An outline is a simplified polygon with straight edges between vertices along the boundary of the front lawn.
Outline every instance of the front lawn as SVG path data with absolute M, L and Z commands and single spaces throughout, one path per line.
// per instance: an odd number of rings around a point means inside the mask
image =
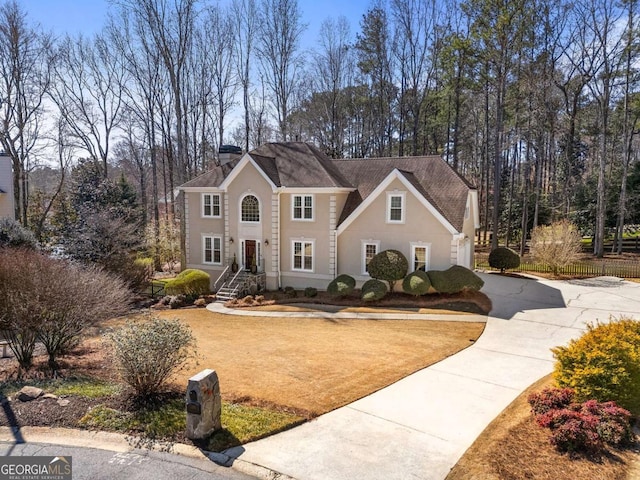
M 30 380 L 3 384 L 0 394 L 11 395 L 24 384 L 35 384 L 69 402 L 66 406 L 59 406 L 57 399 L 41 398 L 28 403 L 12 400 L 0 419 L 0 425 L 44 425 L 101 429 L 125 432 L 153 440 L 184 441 L 184 390 L 189 377 L 205 368 L 215 369 L 219 375 L 223 402 L 223 430 L 215 434 L 209 442 L 200 446 L 220 450 L 272 434 L 363 397 L 472 344 L 482 332 L 485 323 L 388 320 L 348 320 L 251 317 L 215 314 L 204 309 L 191 308 L 159 312 L 160 316 L 179 318 L 190 326 L 197 340 L 199 359 L 173 379 L 174 385 L 161 401 L 141 406 L 132 406 L 127 390 L 119 384 L 112 360 L 112 353 L 101 344 L 97 330 L 74 354 L 60 358 L 60 378 L 54 382 L 43 380 L 47 356 L 38 355 Z M 0 359 L 0 381 L 15 378 L 15 360 Z M 105 322 L 99 330 L 129 321 L 131 317 Z

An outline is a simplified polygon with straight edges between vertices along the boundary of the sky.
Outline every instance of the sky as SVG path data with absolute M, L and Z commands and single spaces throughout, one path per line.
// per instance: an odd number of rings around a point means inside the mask
M 57 37 L 68 33 L 73 35 L 81 33 L 88 35 L 99 31 L 106 22 L 106 14 L 111 7 L 108 0 L 18 0 L 27 12 L 29 20 L 39 23 L 45 31 L 52 31 Z M 351 22 L 351 33 L 354 38 L 359 29 L 360 20 L 371 4 L 371 0 L 298 0 L 303 17 L 302 22 L 308 25 L 301 43 L 302 48 L 307 49 L 314 48 L 317 44 L 318 35 L 322 21 L 329 17 L 345 16 Z M 222 1 L 222 5 L 227 3 Z

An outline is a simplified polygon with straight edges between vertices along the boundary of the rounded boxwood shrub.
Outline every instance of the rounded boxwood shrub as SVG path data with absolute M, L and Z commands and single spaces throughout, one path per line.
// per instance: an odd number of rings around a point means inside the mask
M 429 277 L 426 272 L 419 270 L 407 275 L 404 279 L 402 285 L 404 292 L 413 295 L 418 296 L 427 294 L 430 290 L 431 284 Z
M 623 318 L 608 324 L 589 325 L 586 332 L 579 338 L 570 341 L 568 346 L 558 347 L 552 350 L 556 360 L 554 372 L 555 379 L 559 386 L 571 388 L 575 391 L 577 399 L 582 401 L 593 399 L 603 402 L 612 401 L 629 410 L 636 415 L 640 413 L 640 322 L 627 318 Z
M 407 273 L 408 269 L 408 262 L 406 258 L 400 251 L 391 249 L 380 252 L 371 259 L 367 267 L 369 275 L 374 279 L 383 280 L 388 282 L 390 291 L 394 290 L 395 283 L 400 280 L 403 280 Z
M 480 277 L 470 270 L 461 266 L 455 265 L 444 271 L 431 271 L 427 272 L 432 286 L 438 293 L 453 294 L 468 290 L 476 291 L 481 289 L 485 282 Z
M 361 299 L 364 301 L 376 301 L 382 299 L 386 294 L 388 290 L 387 285 L 383 282 L 379 280 L 375 279 L 370 279 L 364 283 L 361 289 Z
M 316 297 L 318 292 L 316 288 L 312 287 L 306 287 L 304 291 L 305 298 L 306 297 L 310 297 L 308 298 Z
M 209 293 L 210 289 L 210 276 L 206 272 L 195 269 L 186 269 L 179 274 L 173 279 L 168 281 L 165 285 L 166 294 L 175 295 L 183 294 L 189 296 L 197 296 Z
M 350 295 L 353 291 L 355 287 L 356 282 L 354 278 L 346 274 L 342 274 L 337 276 L 334 280 L 330 282 L 327 288 L 327 291 L 330 295 L 342 297 Z
M 493 268 L 500 269 L 501 273 L 505 273 L 505 270 L 518 268 L 520 264 L 520 257 L 518 253 L 507 247 L 498 247 L 491 251 L 488 259 L 489 265 Z

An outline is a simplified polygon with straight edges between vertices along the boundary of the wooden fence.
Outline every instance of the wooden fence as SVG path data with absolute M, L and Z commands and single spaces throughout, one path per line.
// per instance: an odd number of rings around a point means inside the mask
M 563 275 L 581 277 L 614 276 L 624 278 L 640 278 L 640 262 L 628 261 L 621 261 L 606 259 L 600 259 L 591 261 L 582 261 L 559 269 L 559 273 Z M 519 267 L 509 271 L 539 273 L 546 273 L 551 272 L 551 268 L 547 265 L 533 262 L 533 260 L 524 256 Z M 493 270 L 489 265 L 488 260 L 488 254 L 482 253 L 476 253 L 475 262 L 475 268 Z

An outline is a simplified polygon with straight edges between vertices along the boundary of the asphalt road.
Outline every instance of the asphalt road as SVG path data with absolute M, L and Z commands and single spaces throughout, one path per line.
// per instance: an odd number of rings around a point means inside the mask
M 72 474 L 73 480 L 110 480 L 114 479 L 123 480 L 248 480 L 255 479 L 229 468 L 219 466 L 210 461 L 165 453 L 142 450 L 136 450 L 123 453 L 84 447 L 72 447 L 41 443 L 30 443 L 16 444 L 4 442 L 0 442 L 0 456 L 71 456 L 73 469 Z

